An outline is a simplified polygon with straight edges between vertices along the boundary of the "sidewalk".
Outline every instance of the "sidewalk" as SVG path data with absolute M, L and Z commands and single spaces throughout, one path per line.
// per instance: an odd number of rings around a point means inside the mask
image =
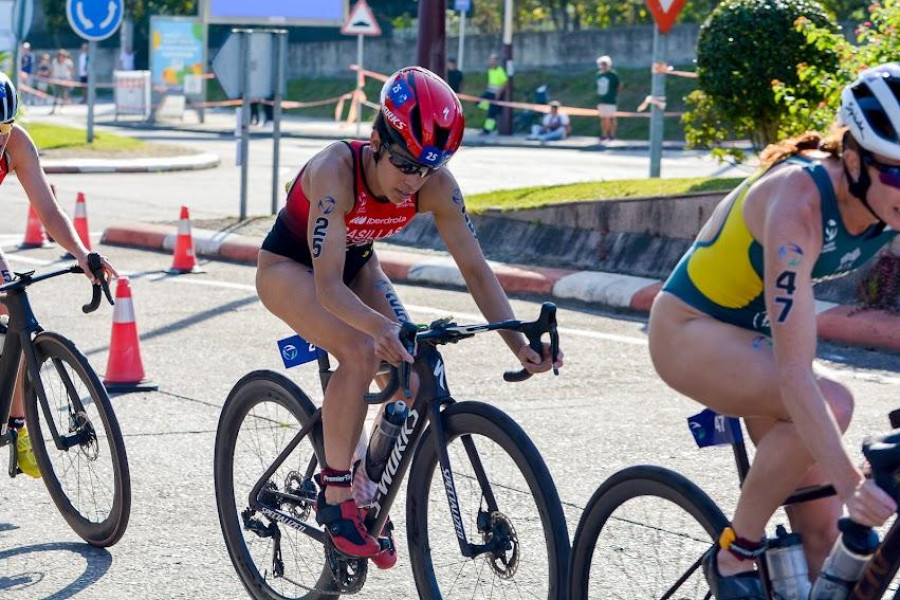
M 583 302 L 588 304 L 643 313 L 647 313 L 663 282 L 658 280 L 610 273 L 557 269 L 491 262 L 491 265 L 505 291 L 514 294 L 529 294 Z M 817 300 L 816 306 L 818 333 L 821 339 L 854 345 L 900 352 L 900 315 L 879 310 L 864 310 Z M 464 287 L 464 281 L 453 260 L 447 255 L 426 254 L 412 249 L 380 245 L 378 252 L 379 261 L 386 274 L 394 281 L 414 284 L 419 283 L 452 288 Z M 194 248 L 197 255 L 255 265 L 262 238 L 202 229 L 193 229 Z M 174 248 L 177 235 L 176 226 L 134 223 L 107 228 L 100 242 L 107 244 L 171 252 Z

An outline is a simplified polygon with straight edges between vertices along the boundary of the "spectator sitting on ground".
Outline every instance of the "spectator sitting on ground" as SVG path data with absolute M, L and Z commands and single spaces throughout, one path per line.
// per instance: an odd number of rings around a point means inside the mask
M 571 125 L 570 120 L 567 114 L 560 112 L 561 102 L 554 100 L 549 103 L 550 112 L 543 116 L 541 125 L 532 125 L 532 133 L 527 139 L 534 140 L 538 140 L 542 142 L 562 140 L 566 138 L 571 132 Z

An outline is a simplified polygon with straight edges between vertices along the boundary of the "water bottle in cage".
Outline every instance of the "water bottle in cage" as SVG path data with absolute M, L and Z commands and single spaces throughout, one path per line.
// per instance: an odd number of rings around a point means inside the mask
M 800 536 L 796 533 L 788 534 L 783 524 L 776 527 L 776 538 L 768 540 L 768 548 L 765 553 L 765 558 L 769 573 L 773 597 L 778 600 L 808 600 L 811 586 L 809 580 L 808 567 Z
M 382 417 L 369 442 L 365 463 L 366 474 L 372 482 L 380 481 L 391 452 L 406 420 L 408 413 L 408 407 L 402 400 L 386 404 Z
M 861 576 L 869 560 L 879 545 L 878 533 L 873 529 L 856 523 L 844 517 L 838 525 L 842 533 L 835 543 L 812 589 L 810 600 L 843 600 L 848 597 L 850 591 Z

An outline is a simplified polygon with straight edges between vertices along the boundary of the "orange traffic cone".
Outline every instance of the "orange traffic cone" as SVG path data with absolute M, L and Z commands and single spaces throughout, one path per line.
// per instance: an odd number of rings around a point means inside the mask
M 51 245 L 48 242 L 45 230 L 33 206 L 29 204 L 29 209 L 24 240 L 19 246 L 20 249 L 48 247 Z
M 182 206 L 179 221 L 176 240 L 174 248 L 174 254 L 172 266 L 166 273 L 173 274 L 198 273 L 204 272 L 197 267 L 188 209 L 186 206 Z
M 76 232 L 86 248 L 91 251 L 88 221 L 84 194 L 78 191 L 76 202 L 74 217 L 74 227 Z
M 116 295 L 116 303 L 114 311 L 108 363 L 105 377 L 103 383 L 109 393 L 122 393 L 157 390 L 159 385 L 146 379 L 140 353 L 140 348 L 129 278 L 121 277 L 117 280 Z

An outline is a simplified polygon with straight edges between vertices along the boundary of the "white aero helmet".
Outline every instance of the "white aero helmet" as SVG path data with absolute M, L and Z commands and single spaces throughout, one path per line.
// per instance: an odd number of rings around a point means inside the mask
M 900 160 L 900 63 L 893 62 L 884 64 L 868 69 L 861 73 L 857 79 L 843 90 L 841 98 L 840 121 L 848 127 L 855 140 L 866 150 L 894 160 Z
M 7 123 L 15 119 L 18 108 L 18 101 L 15 88 L 8 76 L 4 73 L 0 72 L 0 123 Z

